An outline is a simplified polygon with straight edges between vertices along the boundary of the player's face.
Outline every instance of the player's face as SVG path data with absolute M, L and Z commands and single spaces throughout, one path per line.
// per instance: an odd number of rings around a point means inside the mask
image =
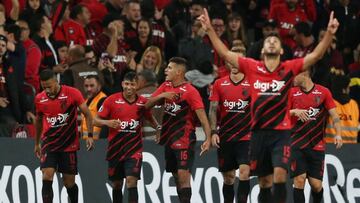
M 176 64 L 172 62 L 170 62 L 166 68 L 165 70 L 165 74 L 166 78 L 165 76 L 166 81 L 173 81 L 176 77 L 177 67 L 176 69 Z
M 41 81 L 41 85 L 44 90 L 48 96 L 52 98 L 56 96 L 60 88 L 58 83 L 56 79 L 55 78 L 51 78 L 51 79 L 45 81 Z
M 85 79 L 84 83 L 84 87 L 88 98 L 91 98 L 97 95 L 97 94 L 100 90 L 100 86 L 95 78 L 88 78 L 90 79 Z
M 283 52 L 281 45 L 281 42 L 279 38 L 275 36 L 269 36 L 271 37 L 267 37 L 264 42 L 263 49 L 262 51 L 264 55 L 272 55 L 274 56 L 281 55 Z
M 132 96 L 136 94 L 137 87 L 138 85 L 136 80 L 128 81 L 130 80 L 124 80 L 122 83 L 123 93 L 127 96 Z

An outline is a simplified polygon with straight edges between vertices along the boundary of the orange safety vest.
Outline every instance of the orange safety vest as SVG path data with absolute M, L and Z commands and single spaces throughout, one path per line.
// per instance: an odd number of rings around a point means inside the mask
M 106 94 L 102 93 L 104 92 L 99 92 L 97 96 L 95 96 L 91 102 L 88 107 L 90 111 L 92 116 L 95 117 L 98 111 L 97 107 L 98 103 L 102 98 L 106 97 Z M 85 117 L 82 113 L 81 117 L 82 115 L 81 129 L 81 133 L 84 139 L 88 138 L 87 137 L 87 135 L 88 131 Z M 94 139 L 98 139 L 101 128 L 93 126 L 93 137 Z M 86 103 L 88 100 L 87 98 Z
M 357 143 L 357 137 L 359 129 L 359 109 L 356 101 L 351 99 L 350 102 L 347 103 L 343 105 L 338 102 L 334 99 L 336 106 L 336 111 L 340 118 L 341 132 L 343 143 Z M 334 142 L 334 138 L 336 135 L 336 131 L 331 117 L 329 117 L 325 132 L 326 132 L 325 142 L 329 143 L 333 143 Z

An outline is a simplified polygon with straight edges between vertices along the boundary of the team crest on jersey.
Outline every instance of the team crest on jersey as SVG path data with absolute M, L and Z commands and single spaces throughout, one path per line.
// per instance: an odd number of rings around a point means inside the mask
M 247 89 L 243 89 L 242 92 L 242 93 L 245 97 L 249 96 L 249 91 Z
M 60 106 L 62 110 L 66 110 L 67 104 L 67 100 L 60 100 Z
M 315 98 L 315 103 L 318 104 L 320 104 L 321 100 L 321 96 L 320 97 L 319 95 L 315 96 L 314 100 Z
M 285 69 L 283 68 L 279 70 L 278 73 L 277 73 L 279 77 L 283 77 L 285 74 Z

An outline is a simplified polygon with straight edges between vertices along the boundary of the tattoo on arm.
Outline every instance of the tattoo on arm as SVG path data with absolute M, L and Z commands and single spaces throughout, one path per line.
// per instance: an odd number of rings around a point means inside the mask
M 211 130 L 216 130 L 217 124 L 217 114 L 218 102 L 216 101 L 211 101 L 210 106 L 209 112 L 209 116 L 210 122 Z

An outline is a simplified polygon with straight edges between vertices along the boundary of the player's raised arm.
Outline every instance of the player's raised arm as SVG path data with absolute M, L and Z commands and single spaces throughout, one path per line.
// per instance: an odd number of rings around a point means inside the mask
M 334 125 L 336 132 L 336 136 L 334 138 L 334 144 L 335 144 L 337 149 L 341 148 L 341 147 L 343 143 L 341 135 L 341 130 L 340 119 L 337 113 L 335 108 L 333 108 L 328 111 L 334 123 Z
M 326 33 L 324 37 L 310 54 L 306 55 L 304 59 L 303 70 L 307 70 L 308 69 L 314 64 L 321 59 L 330 45 L 335 34 L 339 26 L 339 22 L 338 21 L 334 16 L 334 12 L 332 11 L 330 15 L 330 17 Z
M 211 41 L 215 49 L 223 59 L 229 62 L 233 65 L 237 67 L 238 65 L 238 58 L 239 56 L 235 53 L 230 51 L 220 39 L 216 34 L 211 24 L 210 19 L 208 14 L 207 9 L 204 9 L 204 14 L 200 15 L 198 18 L 200 21 L 204 30 L 205 30 Z

